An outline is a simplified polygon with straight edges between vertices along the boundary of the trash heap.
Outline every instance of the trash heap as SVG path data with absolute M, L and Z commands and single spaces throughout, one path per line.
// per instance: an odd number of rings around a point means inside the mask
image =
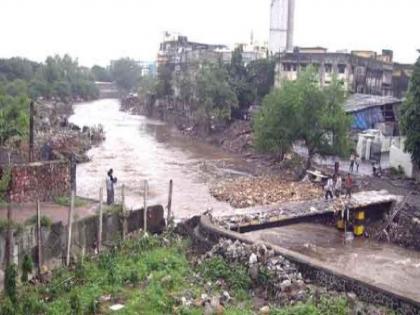
M 308 291 L 302 276 L 294 264 L 289 261 L 282 256 L 275 254 L 274 250 L 262 244 L 257 244 L 251 245 L 236 241 L 222 239 L 208 252 L 201 259 L 209 259 L 215 256 L 223 257 L 228 263 L 238 263 L 247 267 L 251 279 L 256 283 L 261 282 L 262 277 L 266 279 L 265 285 L 267 290 L 278 303 L 282 305 L 289 304 L 299 301 L 303 301 L 307 297 Z
M 224 201 L 229 202 L 234 208 L 245 208 L 260 205 L 266 205 L 288 201 L 300 201 L 320 198 L 323 194 L 322 189 L 309 182 L 295 182 L 285 181 L 278 177 L 268 177 L 264 176 L 256 178 L 243 177 L 225 181 L 218 184 L 209 190 L 213 196 L 220 201 Z

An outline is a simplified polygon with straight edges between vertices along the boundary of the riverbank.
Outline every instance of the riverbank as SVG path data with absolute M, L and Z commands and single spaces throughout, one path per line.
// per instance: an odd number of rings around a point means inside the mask
M 279 163 L 272 156 L 257 154 L 252 147 L 252 129 L 249 121 L 235 121 L 227 129 L 204 136 L 194 131 L 185 116 L 174 124 L 181 133 L 187 137 L 207 142 L 227 152 L 233 152 L 255 169 L 251 176 L 238 176 L 234 178 L 220 178 L 210 187 L 210 191 L 214 197 L 221 201 L 227 201 L 235 208 L 245 208 L 243 213 L 255 211 L 267 205 L 280 203 L 296 197 L 296 191 L 305 194 L 306 188 L 299 188 L 300 183 L 296 181 L 302 173 L 304 162 L 303 158 L 295 154 L 286 156 L 285 160 Z M 353 173 L 354 191 L 381 190 L 386 190 L 391 193 L 405 196 L 413 191 L 418 193 L 407 200 L 407 204 L 401 212 L 397 214 L 387 226 L 385 231 L 381 231 L 389 220 L 389 218 L 385 218 L 368 230 L 369 236 L 380 235 L 376 238 L 381 241 L 390 242 L 409 248 L 420 248 L 419 242 L 415 239 L 420 230 L 419 217 L 420 201 L 418 197 L 419 187 L 414 181 L 395 177 L 390 175 L 379 178 L 369 176 L 369 172 Z M 132 98 L 122 102 L 121 109 L 134 114 L 151 115 L 156 118 L 160 118 L 171 124 L 174 119 L 182 114 L 179 110 L 180 106 L 173 104 L 172 109 L 164 111 L 162 107 L 153 110 L 148 106 L 140 103 L 138 99 Z M 333 174 L 333 163 L 316 164 L 316 168 L 327 174 Z M 348 164 L 342 162 L 343 176 L 347 174 Z M 319 186 L 315 199 L 320 199 L 323 190 Z M 235 165 L 231 165 L 231 169 L 235 169 Z M 299 189 L 292 189 L 296 185 Z
M 111 314 L 117 310 L 123 314 L 217 314 L 221 315 L 252 314 L 320 314 L 342 315 L 358 311 L 364 313 L 389 314 L 387 309 L 361 303 L 353 293 L 343 294 L 314 285 L 302 278 L 295 265 L 283 257 L 273 254 L 270 249 L 251 246 L 237 242 L 222 241 L 203 255 L 195 247 L 191 248 L 190 240 L 170 232 L 162 235 L 145 237 L 138 235 L 94 257 L 81 259 L 68 269 L 60 268 L 43 278 L 44 282 L 40 283 L 35 279 L 26 284 L 19 284 L 16 291 L 1 298 L 1 313 L 10 311 L 14 314 L 86 314 Z

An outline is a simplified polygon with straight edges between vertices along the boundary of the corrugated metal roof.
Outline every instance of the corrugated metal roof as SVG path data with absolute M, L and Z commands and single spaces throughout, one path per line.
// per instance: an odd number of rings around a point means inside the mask
M 402 102 L 402 100 L 391 96 L 380 96 L 364 94 L 351 94 L 347 100 L 344 106 L 344 110 L 348 113 L 356 112 L 364 110 L 370 108 L 376 107 L 393 104 L 397 104 Z

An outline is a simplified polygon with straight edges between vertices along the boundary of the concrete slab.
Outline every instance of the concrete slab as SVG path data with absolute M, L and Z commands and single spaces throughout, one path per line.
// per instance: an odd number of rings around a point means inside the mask
M 298 224 L 246 233 L 245 236 L 254 240 L 264 241 L 311 258 L 316 261 L 327 269 L 338 270 L 350 277 L 364 281 L 390 292 L 420 302 L 420 252 L 408 250 L 394 245 L 372 241 L 364 238 L 357 239 L 349 243 L 344 243 L 343 233 L 332 227 L 307 223 Z

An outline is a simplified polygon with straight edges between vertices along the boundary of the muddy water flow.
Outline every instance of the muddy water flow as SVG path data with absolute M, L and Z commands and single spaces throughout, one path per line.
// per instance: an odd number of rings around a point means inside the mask
M 92 161 L 77 166 L 77 195 L 98 199 L 99 186 L 104 186 L 107 169 L 114 168 L 114 174 L 118 179 L 116 195 L 116 200 L 120 199 L 120 190 L 123 183 L 126 188 L 126 202 L 129 208 L 139 208 L 143 203 L 143 182 L 146 178 L 149 183 L 150 204 L 167 204 L 169 179 L 174 179 L 173 208 L 176 217 L 186 217 L 203 212 L 211 207 L 216 215 L 235 213 L 227 203 L 219 202 L 209 194 L 209 183 L 225 176 L 233 176 L 237 173 L 232 170 L 232 166 L 239 166 L 245 162 L 235 156 L 227 154 L 215 147 L 186 138 L 176 130 L 161 122 L 149 119 L 143 116 L 131 115 L 121 111 L 119 101 L 114 99 L 109 99 L 86 103 L 74 105 L 74 115 L 70 117 L 70 121 L 82 127 L 102 124 L 105 130 L 106 140 L 99 146 L 87 152 Z

